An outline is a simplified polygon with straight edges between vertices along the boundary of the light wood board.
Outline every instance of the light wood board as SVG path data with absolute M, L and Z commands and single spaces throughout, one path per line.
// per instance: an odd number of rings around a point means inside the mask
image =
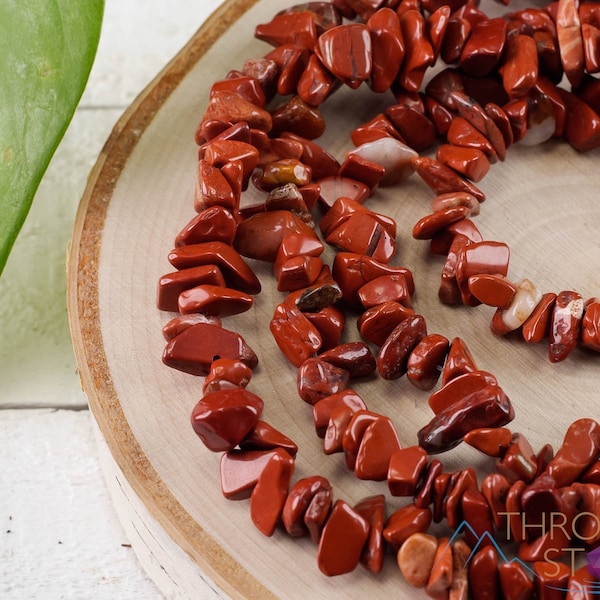
M 72 336 L 83 385 L 106 446 L 107 467 L 125 479 L 128 493 L 148 511 L 148 523 L 190 559 L 184 569 L 172 564 L 171 582 L 158 583 L 168 596 L 175 589 L 194 589 L 194 578 L 209 577 L 224 593 L 236 598 L 310 598 L 418 597 L 420 593 L 406 586 L 390 555 L 382 574 L 375 576 L 360 568 L 345 577 L 327 578 L 317 568 L 315 546 L 307 540 L 292 540 L 280 531 L 267 540 L 251 524 L 247 502 L 225 501 L 219 488 L 218 455 L 209 453 L 188 425 L 190 412 L 201 396 L 201 380 L 162 366 L 162 327 L 171 316 L 155 309 L 156 281 L 171 269 L 166 258 L 176 234 L 192 216 L 196 150 L 192 135 L 204 111 L 211 83 L 243 64 L 244 58 L 263 56 L 269 47 L 251 37 L 256 23 L 265 22 L 288 1 L 231 1 L 224 4 L 118 122 L 92 173 L 77 216 L 69 268 L 69 305 Z M 580 155 L 564 144 L 552 142 L 535 148 L 511 147 L 507 162 L 495 166 L 481 185 L 488 197 L 476 222 L 486 239 L 508 242 L 512 252 L 509 276 L 515 281 L 526 276 L 547 292 L 574 288 L 587 297 L 600 293 L 600 246 L 596 225 L 600 217 L 598 154 Z M 430 211 L 431 193 L 416 176 L 399 188 L 379 190 L 368 206 L 397 218 L 399 251 L 393 262 L 411 268 L 416 284 L 415 309 L 427 318 L 429 331 L 464 338 L 481 369 L 493 372 L 514 404 L 517 416 L 511 427 L 525 434 L 536 450 L 549 441 L 557 448 L 569 423 L 581 416 L 600 418 L 597 399 L 599 356 L 578 351 L 558 366 L 548 362 L 544 345 L 530 346 L 515 337 L 497 339 L 489 332 L 490 308 L 443 307 L 436 299 L 443 259 L 429 255 L 426 243 L 411 240 L 412 224 Z M 360 482 L 344 468 L 342 455 L 324 456 L 313 429 L 310 409 L 295 394 L 296 370 L 285 362 L 267 330 L 272 311 L 281 296 L 275 289 L 269 265 L 252 263 L 264 286 L 251 312 L 227 319 L 225 326 L 242 333 L 261 361 L 249 388 L 266 400 L 264 418 L 293 438 L 300 447 L 295 478 L 319 473 L 331 479 L 337 497 L 353 503 L 366 496 L 386 492 L 384 483 Z M 404 445 L 416 443 L 416 431 L 431 418 L 426 396 L 403 381 L 376 380 L 356 386 L 371 409 L 392 417 Z M 365 87 L 357 91 L 342 88 L 322 107 L 329 125 L 321 143 L 340 159 L 350 147 L 348 132 L 392 102 L 391 96 L 374 96 Z M 447 470 L 473 465 L 482 473 L 489 471 L 493 463 L 462 445 L 442 458 Z M 389 499 L 389 511 L 406 503 L 404 499 Z M 353 322 L 348 323 L 348 339 L 356 338 Z

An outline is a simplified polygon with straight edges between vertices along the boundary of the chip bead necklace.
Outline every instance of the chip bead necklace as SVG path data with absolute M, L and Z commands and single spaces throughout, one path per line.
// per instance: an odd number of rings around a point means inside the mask
M 278 12 L 270 22 L 256 26 L 255 35 L 273 48 L 261 58 L 251 58 L 212 85 L 208 105 L 196 132 L 199 155 L 194 218 L 181 230 L 167 259 L 176 270 L 159 278 L 156 304 L 160 310 L 179 313 L 164 326 L 164 364 L 203 378 L 203 396 L 192 410 L 192 427 L 208 449 L 221 453 L 221 489 L 226 499 L 249 499 L 251 521 L 267 537 L 279 527 L 293 537 L 309 535 L 317 546 L 317 566 L 327 577 L 349 573 L 360 564 L 373 573 L 381 572 L 386 555 L 394 554 L 404 580 L 433 598 L 551 598 L 594 593 L 594 572 L 574 565 L 574 537 L 590 552 L 600 543 L 600 424 L 585 417 L 572 422 L 556 452 L 549 444 L 535 452 L 523 434 L 507 429 L 515 411 L 494 375 L 478 368 L 465 340 L 428 332 L 425 318 L 413 311 L 414 281 L 410 269 L 389 264 L 396 252 L 396 222 L 364 205 L 378 187 L 397 185 L 415 173 L 433 191 L 432 212 L 413 226 L 412 237 L 429 242 L 431 252 L 444 257 L 438 296 L 443 303 L 494 307 L 490 329 L 497 336 L 519 331 L 526 343 L 547 342 L 550 362 L 564 361 L 577 346 L 590 353 L 600 352 L 600 301 L 570 290 L 544 293 L 527 279 L 512 283 L 507 277 L 510 252 L 505 242 L 485 241 L 473 221 L 486 197 L 476 185 L 514 143 L 537 144 L 552 138 L 564 139 L 581 153 L 600 146 L 600 84 L 593 74 L 600 71 L 600 6 L 566 0 L 489 19 L 475 3 L 458 0 L 445 4 L 431 0 L 338 0 L 302 4 Z M 258 357 L 242 336 L 224 326 L 225 317 L 249 310 L 262 285 L 248 264 L 247 258 L 272 263 L 278 291 L 286 295 L 274 310 L 269 329 L 284 357 L 298 369 L 297 393 L 310 407 L 325 454 L 342 453 L 346 465 L 359 479 L 385 482 L 390 496 L 411 500 L 387 516 L 385 494 L 377 493 L 354 505 L 335 497 L 330 481 L 319 475 L 294 480 L 297 444 L 260 417 L 265 403 L 248 389 Z M 395 103 L 350 133 L 355 147 L 340 163 L 315 141 L 326 129 L 319 106 L 342 85 L 355 89 L 363 84 L 379 94 L 391 90 Z M 428 394 L 433 417 L 417 434 L 418 445 L 403 446 L 390 419 L 369 409 L 351 382 L 377 376 L 390 380 L 403 377 Z M 464 442 L 495 459 L 496 470 L 479 481 L 472 466 L 448 473 L 436 456 Z M 341 342 L 346 322 L 345 310 L 357 315 L 361 341 Z M 539 526 L 550 513 L 563 515 L 562 537 Z M 249 184 L 265 193 L 265 201 L 245 206 L 240 199 Z M 520 561 L 506 560 L 494 538 L 512 541 Z M 446 522 L 449 534 L 441 537 L 428 533 L 432 523 Z M 326 245 L 337 250 L 331 266 L 322 257 Z M 446 64 L 427 80 L 430 67 Z M 437 146 L 434 158 L 422 154 Z

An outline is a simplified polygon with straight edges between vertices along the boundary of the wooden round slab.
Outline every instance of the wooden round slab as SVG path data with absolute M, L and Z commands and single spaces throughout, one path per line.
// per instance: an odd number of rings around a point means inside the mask
M 270 47 L 253 39 L 253 29 L 283 7 L 279 0 L 229 0 L 217 11 L 117 123 L 92 173 L 77 216 L 69 265 L 69 306 L 72 335 L 82 382 L 98 427 L 101 453 L 116 506 L 143 564 L 167 596 L 197 597 L 199 588 L 216 597 L 253 598 L 413 598 L 426 596 L 406 586 L 390 553 L 382 573 L 376 577 L 360 567 L 348 575 L 327 579 L 317 568 L 316 547 L 307 539 L 293 540 L 279 530 L 268 540 L 251 525 L 247 501 L 227 501 L 220 492 L 219 456 L 209 453 L 192 431 L 188 417 L 201 395 L 201 380 L 163 366 L 161 328 L 173 315 L 159 312 L 154 305 L 158 277 L 173 270 L 166 260 L 175 236 L 192 216 L 197 153 L 193 134 L 206 106 L 210 85 L 250 57 L 261 57 Z M 397 219 L 399 252 L 393 262 L 412 269 L 416 284 L 415 309 L 426 317 L 429 331 L 465 339 L 480 369 L 492 372 L 514 404 L 517 415 L 510 428 L 525 434 L 536 451 L 547 441 L 558 447 L 569 424 L 578 417 L 600 417 L 597 401 L 599 356 L 577 350 L 560 365 L 548 362 L 546 344 L 528 345 L 516 336 L 498 339 L 488 331 L 493 309 L 442 306 L 436 298 L 443 258 L 428 254 L 428 244 L 411 239 L 412 224 L 430 211 L 431 191 L 414 175 L 404 186 L 379 190 L 368 205 Z M 544 291 L 577 290 L 586 298 L 600 291 L 598 224 L 599 220 L 597 152 L 581 156 L 565 144 L 553 141 L 534 148 L 512 147 L 505 163 L 495 165 L 481 185 L 488 197 L 476 222 L 485 239 L 508 242 L 512 252 L 509 276 L 515 281 L 526 276 Z M 310 409 L 295 392 L 296 370 L 283 359 L 267 328 L 273 309 L 283 296 L 276 291 L 270 265 L 250 262 L 264 284 L 251 312 L 226 319 L 226 327 L 242 333 L 261 359 L 249 389 L 266 400 L 264 418 L 296 441 L 300 447 L 295 478 L 318 473 L 331 479 L 336 497 L 354 503 L 369 495 L 387 493 L 385 483 L 359 481 L 345 469 L 342 455 L 325 456 L 313 427 Z M 355 386 L 372 410 L 391 416 L 404 446 L 416 443 L 416 433 L 431 417 L 426 394 L 417 391 L 404 379 L 388 382 L 376 379 Z M 363 85 L 359 90 L 341 89 L 322 107 L 329 126 L 321 143 L 340 160 L 350 147 L 349 132 L 394 101 L 390 95 L 374 95 Z M 494 468 L 492 462 L 464 444 L 442 457 L 447 472 L 470 464 L 482 474 Z M 388 497 L 389 512 L 405 504 L 407 499 Z M 347 338 L 356 339 L 354 323 L 349 321 Z M 245 202 L 258 198 L 249 190 Z

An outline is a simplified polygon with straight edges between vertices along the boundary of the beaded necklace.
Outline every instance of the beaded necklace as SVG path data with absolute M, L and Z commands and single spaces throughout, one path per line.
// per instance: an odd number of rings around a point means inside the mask
M 427 332 L 426 320 L 413 310 L 414 280 L 409 269 L 389 265 L 396 251 L 396 223 L 363 204 L 379 185 L 398 184 L 414 170 L 434 192 L 433 211 L 413 227 L 414 238 L 429 240 L 432 253 L 445 256 L 439 293 L 442 302 L 493 306 L 492 332 L 502 335 L 518 330 L 529 343 L 549 338 L 549 359 L 562 362 L 577 345 L 600 350 L 600 304 L 571 291 L 542 294 L 531 282 L 507 280 L 509 250 L 505 243 L 485 241 L 472 221 L 485 197 L 476 184 L 513 143 L 564 136 L 577 150 L 590 150 L 599 143 L 594 108 L 595 82 L 590 29 L 577 21 L 572 1 L 521 12 L 504 19 L 488 19 L 475 5 L 349 1 L 331 3 L 309 3 L 280 13 L 255 33 L 276 48 L 213 85 L 209 105 L 195 136 L 200 145 L 199 180 L 195 203 L 197 215 L 181 232 L 168 259 L 177 270 L 159 281 L 158 307 L 183 314 L 166 325 L 164 363 L 205 378 L 202 398 L 193 410 L 192 425 L 207 447 L 222 454 L 222 493 L 232 499 L 249 497 L 252 522 L 268 537 L 281 525 L 292 536 L 309 534 L 319 544 L 318 565 L 327 576 L 350 572 L 360 561 L 373 572 L 381 571 L 386 545 L 395 551 L 405 580 L 433 595 L 467 594 L 469 578 L 478 582 L 489 569 L 498 573 L 488 584 L 510 598 L 529 588 L 543 598 L 544 588 L 569 584 L 586 574 L 546 559 L 568 546 L 568 539 L 533 534 L 533 523 L 552 512 L 568 515 L 568 529 L 580 524 L 588 549 L 600 540 L 599 466 L 600 426 L 592 419 L 579 419 L 569 429 L 556 455 L 548 445 L 535 453 L 524 436 L 507 429 L 515 410 L 493 375 L 479 369 L 464 340 Z M 275 310 L 269 327 L 284 356 L 298 368 L 298 394 L 311 408 L 326 453 L 342 452 L 347 466 L 361 479 L 386 480 L 391 495 L 414 499 L 385 519 L 385 497 L 380 493 L 354 505 L 333 498 L 333 488 L 323 476 L 304 477 L 292 484 L 297 446 L 260 417 L 264 403 L 247 388 L 258 357 L 239 335 L 222 326 L 221 318 L 248 310 L 262 285 L 242 257 L 273 263 L 279 290 L 288 294 Z M 318 105 L 342 85 L 355 89 L 364 83 L 377 92 L 391 89 L 397 102 L 351 134 L 357 147 L 341 164 L 313 142 L 325 129 Z M 369 410 L 350 382 L 376 374 L 390 381 L 404 376 L 429 395 L 434 418 L 418 432 L 419 445 L 403 447 L 389 418 Z M 464 441 L 496 460 L 496 469 L 479 484 L 472 467 L 445 473 L 441 461 L 428 455 L 446 451 Z M 519 544 L 519 558 L 533 564 L 530 574 L 521 562 L 499 562 L 497 545 L 478 546 L 477 541 L 502 530 Z M 341 343 L 346 317 L 341 307 L 357 312 L 362 342 Z M 338 251 L 330 267 L 320 258 L 325 247 L 314 231 L 313 215 L 323 211 L 319 226 L 323 239 Z M 465 537 L 436 538 L 427 533 L 431 523 L 443 520 Z M 250 184 L 266 192 L 265 203 L 240 206 L 241 193 Z M 426 71 L 439 57 L 460 67 L 440 70 L 420 93 Z M 562 71 L 577 88 L 577 95 L 555 85 Z M 578 12 L 591 27 L 598 12 L 586 7 Z M 434 158 L 418 155 L 445 137 Z M 266 111 L 276 94 L 290 99 Z M 581 55 L 572 51 L 581 37 Z

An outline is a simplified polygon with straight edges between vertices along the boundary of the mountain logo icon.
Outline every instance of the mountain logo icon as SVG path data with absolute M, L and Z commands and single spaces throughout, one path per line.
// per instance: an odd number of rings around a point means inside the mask
M 494 537 L 487 531 L 479 535 L 468 522 L 463 520 L 456 529 L 447 542 L 447 546 L 451 546 L 465 531 L 468 531 L 476 541 L 472 549 L 463 566 L 466 567 L 477 553 L 481 547 L 490 544 L 493 546 L 497 553 L 499 564 L 508 563 L 519 563 L 532 579 L 538 578 L 533 568 L 527 563 L 517 557 L 519 556 L 509 557 Z M 599 547 L 586 554 L 587 564 L 587 570 L 590 575 L 590 579 L 584 582 L 584 587 L 579 589 L 587 595 L 585 596 L 600 596 L 600 574 L 600 547 Z M 567 588 L 559 590 L 553 587 L 557 591 L 568 592 Z

